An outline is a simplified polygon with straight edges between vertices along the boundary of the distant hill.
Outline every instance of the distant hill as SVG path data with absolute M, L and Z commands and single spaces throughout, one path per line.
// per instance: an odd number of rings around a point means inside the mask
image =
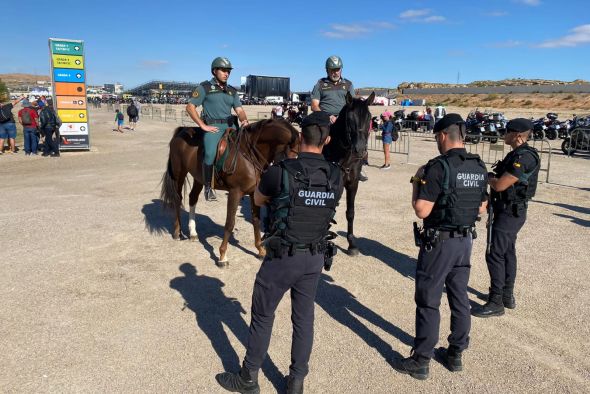
M 47 75 L 42 75 L 26 74 L 15 73 L 11 74 L 0 74 L 0 78 L 6 85 L 10 90 L 15 89 L 22 86 L 33 85 L 37 85 L 37 82 L 40 81 L 49 82 L 51 78 Z
M 570 82 L 554 80 L 534 79 L 526 79 L 516 78 L 514 79 L 507 79 L 496 81 L 488 80 L 476 81 L 466 84 L 451 84 L 427 82 L 404 82 L 398 85 L 397 89 L 400 91 L 404 89 L 421 88 L 442 88 L 465 87 L 478 87 L 501 86 L 523 86 L 546 85 L 565 85 L 588 84 L 589 82 L 584 80 L 578 79 Z

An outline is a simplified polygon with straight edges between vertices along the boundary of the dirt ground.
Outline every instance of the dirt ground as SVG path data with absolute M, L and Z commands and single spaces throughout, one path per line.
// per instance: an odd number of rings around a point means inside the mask
M 222 393 L 213 376 L 224 369 L 237 370 L 245 351 L 253 282 L 261 261 L 255 257 L 248 199 L 243 200 L 229 252 L 230 267 L 222 271 L 213 264 L 222 238 L 226 196 L 220 191 L 218 202 L 197 204 L 197 242 L 171 240 L 172 218 L 161 210 L 158 185 L 165 167 L 173 124 L 143 118 L 136 132 L 113 133 L 112 112 L 90 111 L 92 151 L 62 154 L 60 159 L 10 155 L 0 157 L 2 209 L 0 220 L 3 236 L 0 283 L 0 392 L 177 392 Z M 437 152 L 431 138 L 414 138 L 410 163 L 396 154 L 392 171 L 379 171 L 383 153 L 370 151 L 369 181 L 361 184 L 357 199 L 355 229 L 362 255 L 353 259 L 340 250 L 331 271 L 323 273 L 317 297 L 314 346 L 305 390 L 311 393 L 468 392 L 530 392 L 577 393 L 590 391 L 590 295 L 587 247 L 590 242 L 590 160 L 553 155 L 551 184 L 540 184 L 518 243 L 519 270 L 516 289 L 517 308 L 500 318 L 472 320 L 471 343 L 464 357 L 465 371 L 453 374 L 433 360 L 430 378 L 422 383 L 392 370 L 389 360 L 399 354 L 408 356 L 414 332 L 415 305 L 413 300 L 416 248 L 413 244 L 409 176 Z M 263 392 L 282 392 L 290 358 L 291 334 L 290 301 L 287 295 L 278 307 L 268 359 L 259 378 Z M 490 285 L 484 258 L 485 228 L 479 224 L 480 237 L 474 243 L 469 294 L 474 305 Z M 450 312 L 443 296 L 439 347 L 447 345 Z M 335 229 L 342 235 L 346 228 L 343 204 L 337 212 Z M 345 237 L 335 240 L 340 247 L 346 247 Z M 186 211 L 182 228 L 188 234 Z

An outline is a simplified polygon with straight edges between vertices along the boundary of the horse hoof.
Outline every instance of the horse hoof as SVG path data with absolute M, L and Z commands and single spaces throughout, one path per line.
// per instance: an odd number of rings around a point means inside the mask
M 348 249 L 347 252 L 349 256 L 358 256 L 360 252 L 358 248 L 356 247 L 352 247 Z
M 195 235 L 191 235 L 190 237 L 190 241 L 195 242 L 197 241 L 197 236 Z
M 225 260 L 227 261 L 217 261 L 216 263 L 217 267 L 222 268 L 227 268 L 229 265 L 229 261 Z
M 173 240 L 177 241 L 181 240 L 180 236 L 173 236 Z

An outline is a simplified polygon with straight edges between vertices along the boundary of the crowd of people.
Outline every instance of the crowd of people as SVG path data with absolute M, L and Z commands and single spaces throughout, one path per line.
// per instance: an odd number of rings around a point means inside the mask
M 13 112 L 14 107 L 19 103 L 23 106 L 18 112 L 17 116 L 18 122 L 23 126 L 24 148 L 26 156 L 38 155 L 40 149 L 43 157 L 60 157 L 60 141 L 59 128 L 61 125 L 61 121 L 55 112 L 51 103 L 45 96 L 41 96 L 38 100 L 31 101 L 24 96 L 11 100 L 11 102 L 4 104 L 0 104 L 0 154 L 14 154 L 18 152 L 16 145 L 16 136 L 17 132 L 16 121 Z M 8 150 L 4 145 L 5 141 L 8 141 Z

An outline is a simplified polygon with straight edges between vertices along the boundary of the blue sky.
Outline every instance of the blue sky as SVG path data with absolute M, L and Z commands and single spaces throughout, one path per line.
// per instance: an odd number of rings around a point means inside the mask
M 404 81 L 456 82 L 459 72 L 461 83 L 475 80 L 512 78 L 579 79 L 590 80 L 590 16 L 588 0 L 550 0 L 392 1 L 356 0 L 303 2 L 287 1 L 185 1 L 147 2 L 102 0 L 98 1 L 49 1 L 7 2 L 0 17 L 5 50 L 0 51 L 0 73 L 28 73 L 49 74 L 48 37 L 81 39 L 85 42 L 88 83 L 99 84 L 120 81 L 128 88 L 152 79 L 200 82 L 209 77 L 210 61 L 217 56 L 228 56 L 235 67 L 229 82 L 238 86 L 241 76 L 252 74 L 290 76 L 292 90 L 310 90 L 317 79 L 325 75 L 324 62 L 329 55 L 339 54 L 344 60 L 343 75 L 353 81 L 356 86 L 392 87 Z

